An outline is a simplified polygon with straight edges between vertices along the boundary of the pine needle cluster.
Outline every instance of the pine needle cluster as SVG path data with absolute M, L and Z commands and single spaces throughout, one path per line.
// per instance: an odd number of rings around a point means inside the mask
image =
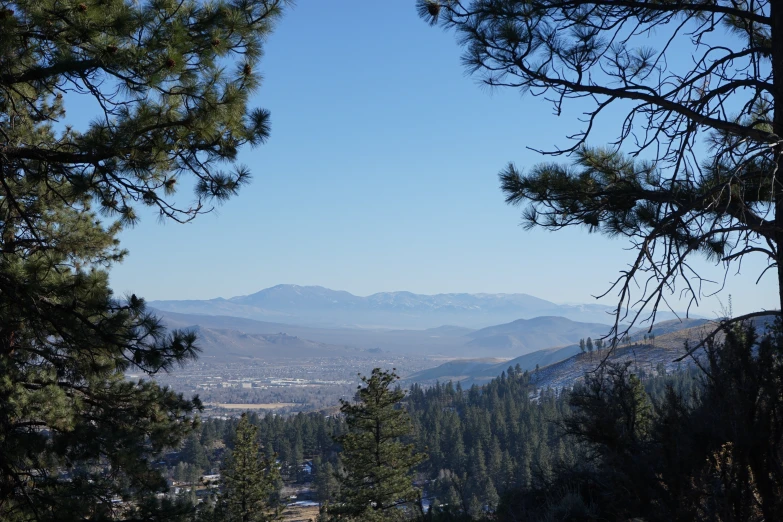
M 153 462 L 162 450 L 178 447 L 195 422 L 200 401 L 186 398 L 147 379 L 126 380 L 127 372 L 151 376 L 193 359 L 198 351 L 193 332 L 167 331 L 136 294 L 117 298 L 109 288 L 108 269 L 125 257 L 116 234 L 139 219 L 139 206 L 155 208 L 161 217 L 185 222 L 236 193 L 249 178 L 249 170 L 235 161 L 239 147 L 263 143 L 269 132 L 269 113 L 249 106 L 250 96 L 259 86 L 258 64 L 264 41 L 287 3 L 281 0 L 200 2 L 195 0 L 135 2 L 128 0 L 22 0 L 0 4 L 0 331 L 0 520 L 149 519 L 179 514 L 188 508 L 155 497 L 168 488 Z M 173 196 L 184 179 L 195 188 L 193 203 L 179 205 Z M 70 124 L 68 112 L 94 110 L 94 119 L 79 129 Z

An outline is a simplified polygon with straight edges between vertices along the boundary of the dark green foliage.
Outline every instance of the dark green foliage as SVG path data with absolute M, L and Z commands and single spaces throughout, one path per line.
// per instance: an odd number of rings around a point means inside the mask
M 578 515 L 590 520 L 619 507 L 627 511 L 629 483 L 645 483 L 652 473 L 663 469 L 659 463 L 668 462 L 667 485 L 673 498 L 681 499 L 684 493 L 674 494 L 692 481 L 686 472 L 688 460 L 684 419 L 704 397 L 696 368 L 645 380 L 630 377 L 632 367 L 620 366 L 587 378 L 587 385 L 572 393 L 566 391 L 536 390 L 530 383 L 529 374 L 513 368 L 486 385 L 463 390 L 460 385 L 439 384 L 426 390 L 415 384 L 402 404 L 410 415 L 413 431 L 411 441 L 418 452 L 427 452 L 430 458 L 417 466 L 425 502 L 430 506 L 423 519 L 432 521 L 491 520 L 579 519 Z M 347 427 L 342 417 L 312 414 L 248 416 L 248 420 L 259 427 L 259 438 L 268 456 L 286 441 L 301 439 L 306 459 L 313 459 L 314 476 L 289 475 L 288 479 L 311 487 L 318 500 L 331 506 L 340 496 L 341 461 L 338 447 L 329 435 L 340 437 Z M 223 421 L 208 420 L 200 427 L 202 439 L 207 431 L 222 433 L 227 445 L 233 446 L 236 420 Z M 220 451 L 205 449 L 212 463 L 221 460 Z M 646 494 L 654 499 L 661 491 L 655 488 Z M 617 491 L 625 492 L 617 503 Z M 656 450 L 656 443 L 669 449 Z M 593 436 L 597 444 L 585 440 Z
M 68 203 L 87 199 L 110 215 L 118 215 L 127 223 L 138 219 L 133 207 L 139 203 L 155 207 L 164 215 L 186 220 L 201 211 L 208 198 L 229 198 L 248 178 L 247 168 L 233 164 L 241 145 L 262 143 L 270 132 L 267 112 L 247 107 L 249 95 L 258 87 L 260 78 L 256 69 L 264 41 L 285 2 L 277 0 L 253 2 L 234 0 L 210 3 L 158 1 L 140 4 L 121 0 L 86 0 L 82 3 L 16 2 L 3 12 L 0 51 L 5 56 L 0 77 L 0 103 L 5 134 L 4 172 L 22 174 L 26 180 L 37 183 L 47 179 L 65 186 Z M 82 133 L 69 127 L 60 132 L 50 125 L 65 116 L 65 95 L 72 92 L 96 101 L 102 113 Z M 187 208 L 177 208 L 167 199 L 184 173 L 195 175 L 197 201 Z M 221 163 L 228 164 L 230 171 L 221 170 Z
M 639 485 L 649 478 L 650 464 L 646 459 L 653 417 L 653 406 L 638 377 L 629 371 L 630 363 L 620 365 L 608 364 L 596 373 L 587 375 L 583 386 L 577 388 L 571 395 L 570 404 L 574 411 L 564 422 L 565 432 L 579 440 L 591 442 L 586 454 L 604 481 L 596 496 L 614 496 L 616 491 L 626 488 L 621 501 L 626 505 L 649 505 L 649 496 L 629 484 Z M 615 510 L 608 499 L 603 510 L 613 516 L 621 517 L 625 514 L 619 509 Z
M 180 460 L 183 462 L 188 464 L 201 471 L 202 474 L 210 470 L 210 463 L 204 447 L 196 433 L 192 433 L 186 440 L 180 454 Z
M 588 378 L 585 386 L 572 393 L 570 401 L 575 412 L 563 423 L 572 440 L 585 447 L 586 460 L 561 466 L 549 481 L 507 497 L 498 510 L 502 520 L 575 520 L 720 521 L 774 521 L 783 517 L 783 429 L 780 421 L 783 404 L 783 366 L 781 362 L 781 338 L 776 334 L 759 339 L 751 326 L 741 326 L 727 331 L 724 343 L 709 343 L 701 385 L 694 388 L 689 380 L 659 379 L 668 386 L 644 391 L 639 380 L 624 366 L 610 366 Z
M 616 451 L 633 451 L 648 436 L 653 416 L 652 405 L 638 377 L 629 372 L 630 363 L 620 364 L 608 363 L 593 374 L 587 374 L 584 385 L 575 388 L 570 397 L 570 405 L 575 411 L 565 422 L 567 434 L 594 441 L 601 440 L 603 447 L 609 447 Z
M 47 0 L 4 3 L 0 8 L 0 251 L 0 520 L 150 519 L 179 513 L 187 508 L 154 497 L 167 486 L 153 462 L 165 448 L 177 448 L 194 425 L 199 399 L 187 399 L 148 380 L 126 381 L 125 372 L 154 375 L 192 359 L 198 353 L 193 333 L 165 330 L 135 294 L 118 300 L 109 289 L 107 270 L 126 255 L 115 238 L 123 225 L 135 223 L 139 204 L 157 208 L 161 216 L 184 221 L 206 210 L 210 200 L 222 201 L 248 180 L 247 169 L 234 163 L 239 146 L 261 143 L 268 135 L 268 114 L 248 107 L 249 94 L 258 86 L 257 64 L 263 41 L 280 14 L 283 1 L 141 2 L 110 0 L 71 2 Z M 79 110 L 94 106 L 95 118 L 80 131 L 68 125 L 67 105 L 80 98 Z M 195 183 L 195 202 L 177 208 L 171 197 L 182 180 Z
M 536 390 L 530 383 L 529 375 L 512 368 L 483 387 L 474 386 L 467 390 L 449 383 L 425 389 L 414 385 L 403 403 L 410 416 L 414 448 L 431 456 L 418 467 L 428 509 L 423 520 L 441 521 L 462 520 L 576 520 L 727 521 L 776 520 L 780 518 L 782 452 L 780 423 L 783 383 L 780 342 L 777 337 L 757 337 L 751 328 L 729 331 L 724 343 L 710 342 L 703 363 L 705 374 L 695 366 L 677 371 L 658 371 L 656 378 L 646 379 L 634 365 L 606 365 L 600 371 L 585 375 L 585 382 L 572 391 Z M 339 418 L 300 414 L 287 418 L 270 415 L 253 419 L 263 436 L 280 445 L 280 438 L 301 439 L 307 458 L 314 457 L 315 475 L 301 480 L 312 481 L 321 501 L 331 504 L 344 496 L 338 491 L 342 467 L 335 445 L 318 433 L 343 433 L 347 426 Z
M 445 520 L 471 516 L 479 519 L 494 510 L 503 494 L 528 487 L 547 478 L 557 466 L 560 459 L 568 461 L 575 460 L 580 449 L 573 445 L 559 447 L 562 435 L 557 423 L 569 411 L 567 392 L 560 395 L 545 390 L 536 395 L 528 373 L 510 368 L 507 373 L 483 387 L 473 386 L 466 392 L 450 383 L 426 389 L 413 385 L 408 401 L 408 408 L 417 427 L 417 446 L 428 451 L 430 458 L 423 466 L 423 472 L 431 479 L 425 492 L 432 505 L 433 515 Z
M 317 456 L 313 463 L 315 476 L 314 481 L 318 501 L 324 504 L 329 503 L 336 499 L 339 493 L 339 485 L 337 469 L 342 469 L 342 463 L 338 461 L 336 465 Z
M 758 519 L 769 521 L 783 519 L 783 390 L 783 342 L 779 322 L 773 334 L 759 338 L 753 326 L 739 327 L 729 330 L 723 343 L 710 343 L 707 348 L 708 357 L 703 398 L 681 431 L 690 434 L 695 453 L 693 475 L 699 502 L 693 507 L 701 519 L 747 520 Z M 673 426 L 686 406 L 672 397 L 669 417 Z M 669 462 L 682 466 L 680 455 L 669 455 Z M 697 459 L 706 454 L 707 462 Z
M 280 510 L 277 502 L 277 495 L 279 479 L 279 467 L 275 462 L 276 455 L 269 457 L 262 456 L 258 438 L 258 427 L 250 423 L 247 414 L 243 414 L 237 426 L 233 449 L 227 456 L 221 474 L 224 491 L 220 496 L 216 510 L 226 522 L 266 522 L 280 519 Z
M 156 509 L 154 499 L 147 501 L 155 492 L 165 490 L 167 485 L 151 465 L 151 457 L 168 447 L 177 446 L 193 424 L 192 412 L 199 407 L 198 399 L 188 400 L 149 381 L 126 382 L 122 372 L 133 367 L 155 372 L 194 355 L 193 336 L 176 332 L 168 335 L 138 302 L 124 304 L 113 299 L 104 272 L 94 269 L 82 270 L 72 264 L 85 258 L 61 253 L 54 248 L 45 253 L 10 253 L 0 261 L 0 408 L 0 517 L 4 520 L 54 520 L 118 516 L 109 501 L 136 498 L 140 517 L 146 509 Z M 98 233 L 81 234 L 79 228 L 70 229 L 70 245 L 85 241 L 101 255 Z M 57 222 L 66 228 L 81 217 L 60 208 Z
M 391 389 L 398 378 L 394 372 L 386 372 L 376 368 L 369 377 L 362 376 L 363 385 L 358 388 L 356 404 L 343 401 L 340 411 L 345 415 L 348 431 L 337 439 L 342 446 L 342 468 L 339 472 L 340 486 L 337 501 L 328 507 L 327 520 L 381 521 L 407 520 L 420 511 L 421 491 L 412 484 L 414 468 L 425 459 L 424 455 L 415 451 L 413 444 L 406 444 L 400 440 L 413 432 L 409 414 L 399 406 L 405 394 L 401 389 Z

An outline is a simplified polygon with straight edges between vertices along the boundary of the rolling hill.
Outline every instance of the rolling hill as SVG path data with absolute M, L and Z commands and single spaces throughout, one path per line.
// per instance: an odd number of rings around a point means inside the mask
M 321 328 L 259 321 L 228 316 L 185 314 L 155 310 L 170 328 L 188 328 L 196 326 L 214 330 L 230 330 L 247 334 L 273 334 L 284 333 L 288 335 L 321 343 L 358 349 L 375 349 L 396 353 L 412 353 L 430 355 L 465 356 L 466 352 L 462 348 L 466 341 L 464 334 L 473 330 L 456 327 L 446 327 L 429 330 L 394 330 L 347 328 Z
M 600 360 L 597 352 L 592 355 L 582 355 L 578 343 L 565 346 L 548 348 L 534 351 L 512 359 L 493 364 L 485 359 L 472 359 L 450 361 L 437 367 L 421 371 L 408 377 L 406 381 L 426 384 L 451 380 L 462 382 L 465 387 L 474 384 L 482 384 L 496 377 L 510 366 L 514 367 L 518 364 L 522 370 L 533 371 L 538 367 L 538 382 L 543 386 L 561 386 L 578 378 Z M 682 353 L 684 342 L 701 338 L 712 323 L 703 319 L 666 320 L 655 326 L 651 333 L 655 334 L 655 343 L 646 343 L 642 342 L 646 330 L 637 332 L 631 339 L 636 341 L 634 346 L 618 348 L 616 356 L 621 360 L 631 354 L 645 364 L 662 362 L 670 367 L 676 366 L 671 361 Z M 487 329 L 486 336 L 491 337 L 499 332 L 513 331 L 509 325 L 501 325 Z M 477 336 L 481 330 L 468 335 Z
M 353 348 L 316 342 L 283 333 L 271 334 L 252 334 L 240 332 L 234 330 L 212 329 L 200 327 L 191 327 L 198 332 L 198 345 L 201 350 L 200 358 L 210 360 L 225 362 L 247 359 L 261 359 L 266 361 L 321 357 L 334 358 L 343 356 L 358 357 L 367 355 L 365 351 Z
M 564 346 L 578 342 L 580 338 L 599 337 L 608 333 L 609 327 L 605 324 L 575 322 L 563 317 L 545 316 L 531 319 L 521 319 L 508 323 L 486 328 L 467 334 L 470 339 L 469 346 L 474 347 L 478 350 L 491 350 L 506 353 L 525 354 L 548 347 Z
M 581 323 L 558 317 L 546 317 L 521 320 L 476 331 L 464 327 L 446 326 L 421 330 L 402 330 L 343 328 L 324 328 L 291 325 L 226 316 L 183 314 L 163 311 L 157 311 L 169 327 L 176 328 L 188 328 L 196 326 L 206 329 L 251 334 L 285 334 L 314 342 L 363 350 L 378 349 L 399 354 L 412 353 L 423 355 L 456 358 L 494 357 L 509 358 L 556 345 L 572 344 L 582 337 L 602 335 L 609 331 L 609 326 L 592 323 Z

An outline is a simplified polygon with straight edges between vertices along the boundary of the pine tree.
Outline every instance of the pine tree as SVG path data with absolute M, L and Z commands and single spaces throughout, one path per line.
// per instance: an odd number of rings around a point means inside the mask
M 302 477 L 301 467 L 304 461 L 304 455 L 303 442 L 301 432 L 297 431 L 291 453 L 289 463 L 289 474 L 292 479 L 300 480 Z
M 124 506 L 126 515 L 144 517 L 163 510 L 181 511 L 177 506 L 162 506 L 153 496 L 167 487 L 163 477 L 151 467 L 152 456 L 177 445 L 193 426 L 193 413 L 200 405 L 197 399 L 189 400 L 148 380 L 128 381 L 123 373 L 130 369 L 155 373 L 195 356 L 194 335 L 181 332 L 165 333 L 158 320 L 146 313 L 143 302 L 132 295 L 125 303 L 113 298 L 106 273 L 99 267 L 120 257 L 113 236 L 115 229 L 101 227 L 93 214 L 63 207 L 54 194 L 46 194 L 18 172 L 0 182 L 14 185 L 14 199 L 0 195 L 0 214 L 5 213 L 3 245 L 6 251 L 0 260 L 0 460 L 0 520 L 66 520 L 118 516 L 111 499 L 134 500 Z M 17 219 L 29 221 L 33 228 L 13 232 L 9 231 Z M 54 242 L 39 249 L 32 244 L 40 240 Z M 68 193 L 67 182 L 59 186 Z M 14 209 L 24 204 L 23 213 Z
M 149 206 L 163 217 L 184 222 L 209 209 L 210 202 L 228 199 L 249 179 L 247 169 L 235 163 L 239 147 L 262 143 L 269 133 L 269 114 L 248 106 L 249 95 L 259 84 L 257 67 L 264 39 L 281 13 L 283 0 L 168 1 L 86 0 L 75 2 L 20 0 L 0 6 L 0 306 L 0 520 L 148 519 L 163 516 L 162 510 L 181 510 L 157 501 L 154 495 L 167 489 L 163 477 L 152 467 L 153 457 L 166 448 L 178 447 L 193 426 L 200 401 L 187 399 L 148 380 L 126 381 L 126 371 L 152 376 L 196 357 L 196 336 L 187 332 L 167 332 L 136 295 L 116 298 L 108 285 L 108 269 L 126 256 L 116 238 L 121 228 L 139 220 L 138 206 Z M 67 124 L 66 107 L 82 100 L 76 111 L 96 107 L 95 118 L 81 131 Z M 194 184 L 197 197 L 192 205 L 177 206 L 171 197 L 183 179 Z
M 492 481 L 497 486 L 501 486 L 503 483 L 503 475 L 502 471 L 503 467 L 503 453 L 496 437 L 493 436 L 491 445 L 489 450 L 488 467 L 488 474 Z
M 263 456 L 258 441 L 258 427 L 251 424 L 245 412 L 237 426 L 234 444 L 221 475 L 224 486 L 224 492 L 221 496 L 220 502 L 226 515 L 225 522 L 266 522 L 280 519 L 280 510 L 275 499 L 279 477 L 279 465 L 272 459 L 268 459 Z
M 328 508 L 329 519 L 364 521 L 405 520 L 414 512 L 421 514 L 421 491 L 412 484 L 414 468 L 426 457 L 415 452 L 412 444 L 405 444 L 399 440 L 411 434 L 410 418 L 400 404 L 405 394 L 401 389 L 390 389 L 399 377 L 393 372 L 385 372 L 376 367 L 369 377 L 362 376 L 363 386 L 359 386 L 356 403 L 342 402 L 341 411 L 345 416 L 349 431 L 338 439 L 343 448 L 342 459 L 344 473 L 340 474 L 341 489 L 337 502 Z
M 209 459 L 196 433 L 192 433 L 186 440 L 180 453 L 180 459 L 198 469 L 202 472 L 207 472 L 210 467 Z
M 427 22 L 456 30 L 467 69 L 492 87 L 509 88 L 547 100 L 557 116 L 576 110 L 581 117 L 576 127 L 563 131 L 564 142 L 543 152 L 545 161 L 522 170 L 511 164 L 499 173 L 507 203 L 523 206 L 523 219 L 528 227 L 555 230 L 577 226 L 612 237 L 625 237 L 637 254 L 609 290 L 618 294 L 614 333 L 626 332 L 643 313 L 653 320 L 670 295 L 696 304 L 714 290 L 701 285 L 708 282 L 690 260 L 698 256 L 723 266 L 727 274 L 748 255 L 761 259 L 757 275 L 776 274 L 779 302 L 783 309 L 783 186 L 779 174 L 783 165 L 780 137 L 783 133 L 783 2 L 775 0 L 746 1 L 726 0 L 693 1 L 521 0 L 417 0 L 418 12 Z M 599 128 L 602 141 L 608 128 L 616 129 L 605 147 L 589 144 Z M 552 156 L 570 158 L 568 163 L 550 161 Z
M 652 404 L 639 378 L 629 372 L 630 362 L 623 364 L 609 363 L 594 374 L 587 375 L 583 386 L 576 389 L 570 397 L 570 403 L 577 411 L 567 419 L 566 424 L 569 433 L 590 440 L 596 439 L 602 441 L 602 451 L 615 454 L 634 451 L 648 435 L 653 415 Z
M 324 504 L 327 504 L 334 500 L 339 490 L 339 483 L 337 479 L 337 474 L 333 465 L 327 461 L 321 461 L 319 458 L 314 461 L 315 469 L 315 486 L 319 501 Z

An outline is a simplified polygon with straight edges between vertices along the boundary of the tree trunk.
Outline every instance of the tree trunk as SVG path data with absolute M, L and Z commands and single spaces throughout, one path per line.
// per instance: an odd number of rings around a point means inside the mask
M 783 312 L 783 254 L 781 250 L 783 243 L 783 183 L 779 180 L 783 172 L 783 154 L 781 137 L 783 136 L 783 3 L 779 1 L 771 1 L 770 6 L 772 54 L 771 58 L 774 84 L 774 103 L 773 128 L 779 140 L 775 150 L 776 170 L 772 189 L 774 194 L 775 218 L 774 242 L 777 268 L 780 309 Z M 770 486 L 768 476 L 765 476 L 760 493 L 762 499 L 761 506 L 765 520 L 773 520 L 775 515 L 773 507 L 777 504 L 774 492 Z
M 774 84 L 774 104 L 773 127 L 775 134 L 779 137 L 783 137 L 783 6 L 781 1 L 771 1 L 770 6 L 772 54 L 771 58 Z M 775 148 L 776 160 L 776 170 L 773 189 L 775 210 L 775 250 L 777 268 L 780 309 L 783 312 L 783 254 L 780 249 L 783 244 L 783 184 L 780 180 L 780 176 L 783 175 L 783 145 L 780 140 Z

